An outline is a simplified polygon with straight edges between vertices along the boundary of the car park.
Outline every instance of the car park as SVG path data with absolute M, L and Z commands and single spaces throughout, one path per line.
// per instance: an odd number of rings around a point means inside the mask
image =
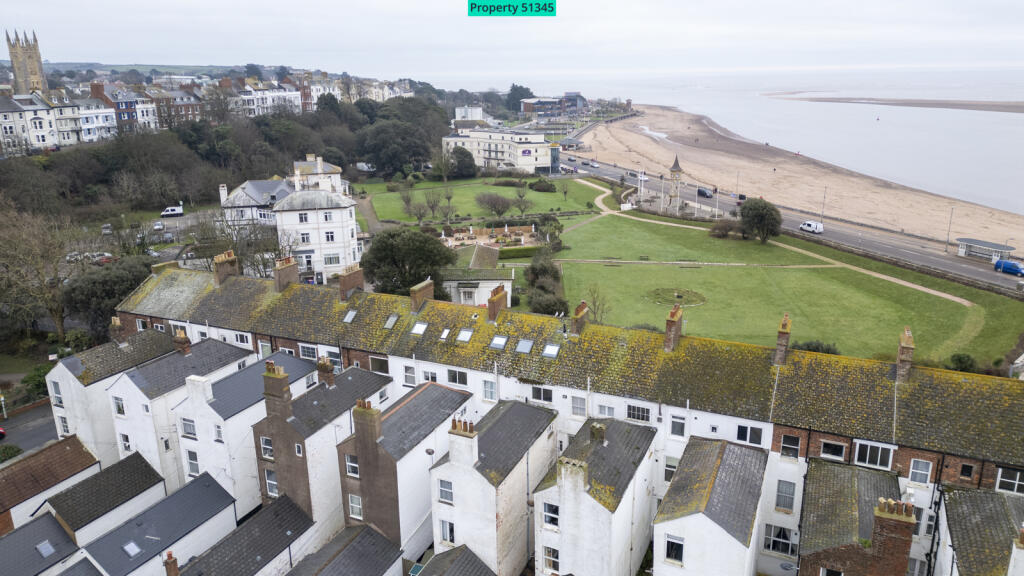
M 162 231 L 166 228 L 162 221 L 158 221 L 154 223 L 153 227 L 153 231 Z
M 159 252 L 155 250 L 150 248 L 151 249 L 147 249 L 146 253 L 150 256 L 156 258 L 160 256 Z
M 802 231 L 818 234 L 823 233 L 823 223 L 816 221 L 809 220 L 802 223 L 799 228 Z
M 162 241 L 165 243 L 169 243 L 174 241 L 174 235 L 170 232 L 164 232 L 162 236 Z

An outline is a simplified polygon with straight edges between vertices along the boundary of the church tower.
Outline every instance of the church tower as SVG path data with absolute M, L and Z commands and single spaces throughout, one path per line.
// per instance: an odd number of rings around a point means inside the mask
M 15 36 L 13 42 L 8 32 L 6 35 L 7 44 L 14 76 L 13 89 L 14 94 L 27 94 L 34 90 L 46 91 L 47 83 L 43 70 L 38 41 L 34 32 L 31 41 L 24 31 L 21 38 L 15 30 Z

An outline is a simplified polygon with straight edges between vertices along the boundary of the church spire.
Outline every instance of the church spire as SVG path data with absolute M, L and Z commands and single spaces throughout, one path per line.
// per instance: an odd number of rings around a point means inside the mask
M 676 155 L 675 158 L 674 162 L 671 168 L 670 167 L 670 172 L 674 173 L 678 173 L 682 172 L 682 170 L 680 164 L 679 165 L 678 155 Z

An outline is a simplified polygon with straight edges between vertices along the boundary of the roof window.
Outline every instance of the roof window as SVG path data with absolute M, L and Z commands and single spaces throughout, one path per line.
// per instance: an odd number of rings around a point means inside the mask
M 441 332 L 440 339 L 443 340 L 447 339 L 450 333 L 450 329 L 446 328 Z
M 134 541 L 130 541 L 121 547 L 129 557 L 133 558 L 141 553 L 141 549 Z
M 425 331 L 427 327 L 427 323 L 423 322 L 416 322 L 412 328 L 411 333 L 415 335 L 422 335 Z
M 356 310 L 349 310 L 344 317 L 343 320 L 344 323 L 351 323 L 356 315 Z
M 520 339 L 516 346 L 515 351 L 519 353 L 528 354 L 531 352 L 533 344 L 533 340 L 527 339 Z
M 490 344 L 490 348 L 494 349 L 503 350 L 507 343 L 509 337 L 502 335 L 495 335 L 492 340 Z
M 38 552 L 43 558 L 47 558 L 55 552 L 55 550 L 53 546 L 48 539 L 39 543 L 35 547 Z
M 542 356 L 548 358 L 553 358 L 557 357 L 560 349 L 560 345 L 555 343 L 547 343 L 543 349 Z
M 384 325 L 384 329 L 389 329 L 393 328 L 398 318 L 398 314 L 391 314 L 387 319 Z
M 464 328 L 459 331 L 457 338 L 457 342 L 469 342 L 473 334 L 473 330 L 469 328 Z

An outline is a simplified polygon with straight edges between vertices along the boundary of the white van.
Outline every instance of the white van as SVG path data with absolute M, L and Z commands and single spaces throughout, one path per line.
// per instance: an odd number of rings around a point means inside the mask
M 823 225 L 821 222 L 813 221 L 806 221 L 801 224 L 799 228 L 800 230 L 817 234 L 823 234 Z
M 183 216 L 183 206 L 171 206 L 164 209 L 161 213 L 160 217 L 163 218 L 174 217 L 178 217 Z

